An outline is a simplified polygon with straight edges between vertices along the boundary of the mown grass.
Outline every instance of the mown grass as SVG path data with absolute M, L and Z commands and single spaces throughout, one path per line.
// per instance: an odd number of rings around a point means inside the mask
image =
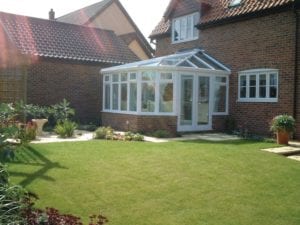
M 241 140 L 239 141 L 216 143 L 201 141 L 161 143 L 163 144 L 101 141 L 31 145 L 26 149 L 18 153 L 16 159 L 8 165 L 13 183 L 21 184 L 31 191 L 37 193 L 40 198 L 38 202 L 39 207 L 51 206 L 59 209 L 66 213 L 71 213 L 87 219 L 88 215 L 100 212 L 110 219 L 109 225 L 251 225 L 300 225 L 300 163 L 277 155 L 260 151 L 259 149 L 273 146 L 269 143 L 257 142 Z

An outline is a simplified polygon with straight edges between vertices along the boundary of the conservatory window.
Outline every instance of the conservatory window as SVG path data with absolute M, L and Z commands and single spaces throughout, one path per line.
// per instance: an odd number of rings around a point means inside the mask
M 104 79 L 105 83 L 104 84 L 104 96 L 105 94 L 104 103 L 104 107 L 106 110 L 110 110 L 111 106 L 110 105 L 111 99 L 110 101 L 111 93 L 110 77 L 111 76 L 106 75 Z
M 150 71 L 146 71 L 148 72 L 142 72 L 142 90 L 141 97 L 142 95 L 141 104 L 141 111 L 144 112 L 155 112 L 155 73 Z
M 240 72 L 239 77 L 239 101 L 258 102 L 276 102 L 278 97 L 278 70 L 262 69 L 260 70 L 252 70 Z
M 214 87 L 215 92 L 214 95 L 214 113 L 227 113 L 227 104 L 228 106 L 227 99 L 227 77 L 217 77 L 215 78 Z
M 128 97 L 128 82 L 127 73 L 122 73 L 121 76 L 121 111 L 127 111 Z
M 172 39 L 173 43 L 180 42 L 188 41 L 197 39 L 199 33 L 196 27 L 195 28 L 196 25 L 199 21 L 199 14 L 198 12 L 192 14 L 177 18 L 176 17 L 173 21 L 172 32 Z
M 160 93 L 159 100 L 159 112 L 165 113 L 166 112 L 173 112 L 173 78 L 172 73 L 161 73 L 160 76 L 159 95 Z
M 137 86 L 136 77 L 136 73 L 130 73 L 129 91 L 129 111 L 133 111 L 133 112 L 137 111 Z

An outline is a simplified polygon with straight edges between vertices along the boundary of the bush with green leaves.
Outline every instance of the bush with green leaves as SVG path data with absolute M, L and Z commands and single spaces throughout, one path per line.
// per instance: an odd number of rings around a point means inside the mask
M 51 106 L 49 109 L 50 116 L 51 118 L 49 119 L 53 120 L 52 123 L 57 124 L 62 122 L 66 120 L 71 120 L 72 118 L 75 114 L 75 110 L 72 108 L 71 107 L 69 102 L 65 99 L 63 99 L 62 102 L 56 104 Z
M 9 181 L 8 177 L 9 177 L 5 166 L 4 165 L 0 163 L 0 224 L 10 224 L 14 225 L 21 224 L 26 224 L 24 219 L 22 215 L 23 210 L 25 206 L 24 204 L 24 200 L 26 193 L 25 189 L 19 186 L 13 186 L 9 185 Z
M 13 104 L 0 103 L 0 127 L 2 127 L 9 126 L 11 123 L 15 118 L 17 114 L 16 114 L 15 110 L 12 105 Z
M 77 124 L 73 122 L 68 120 L 65 120 L 57 124 L 55 128 L 54 127 L 54 132 L 60 136 L 58 137 L 65 138 L 72 137 L 77 126 Z
M 127 131 L 124 135 L 124 140 L 127 141 L 142 141 L 144 140 L 144 136 L 138 133 L 128 132 Z
M 168 138 L 172 137 L 172 136 L 169 131 L 165 130 L 157 130 L 153 132 L 150 134 L 150 135 L 154 137 L 161 138 Z
M 111 127 L 99 127 L 95 132 L 95 139 L 113 139 L 114 131 Z

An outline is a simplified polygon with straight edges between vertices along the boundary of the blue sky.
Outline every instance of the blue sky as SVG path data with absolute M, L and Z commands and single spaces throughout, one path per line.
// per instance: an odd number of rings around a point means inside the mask
M 56 13 L 57 18 L 58 17 L 78 9 L 95 3 L 102 0 L 74 0 L 70 1 L 64 0 L 0 0 L 0 11 L 18 14 L 35 17 L 44 18 L 48 18 L 48 12 L 52 7 Z M 145 36 L 148 37 L 155 26 L 159 22 L 162 17 L 165 10 L 170 0 L 120 0 L 123 5 L 132 18 Z

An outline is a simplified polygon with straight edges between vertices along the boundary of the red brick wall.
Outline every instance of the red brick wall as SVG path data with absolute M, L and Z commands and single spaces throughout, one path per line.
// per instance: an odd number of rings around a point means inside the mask
M 117 130 L 123 131 L 127 131 L 140 132 L 140 131 L 147 132 L 152 132 L 158 130 L 165 130 L 169 131 L 172 135 L 176 136 L 177 126 L 177 116 L 147 116 L 123 114 L 111 113 L 102 112 L 101 114 L 102 126 L 110 126 Z M 129 122 L 128 124 L 125 122 Z
M 94 65 L 74 64 L 61 61 L 50 61 L 42 60 L 28 68 L 28 82 L 27 89 L 28 95 L 27 99 L 28 103 L 43 105 L 51 105 L 60 102 L 63 98 L 67 99 L 76 110 L 76 118 L 77 118 L 84 122 L 95 121 L 99 120 L 102 104 L 102 86 L 99 72 L 101 68 L 101 65 Z
M 157 40 L 157 48 L 156 55 L 158 56 L 170 54 L 182 49 L 199 47 L 204 49 L 208 53 L 229 67 L 232 71 L 230 78 L 230 101 L 229 99 L 230 114 L 234 116 L 239 126 L 244 126 L 251 132 L 261 134 L 269 134 L 269 123 L 276 114 L 287 113 L 293 116 L 294 88 L 294 67 L 295 45 L 295 16 L 293 12 L 289 11 L 266 16 L 209 28 L 199 31 L 199 40 L 177 44 L 171 44 L 170 36 Z M 238 71 L 256 68 L 272 68 L 279 69 L 279 99 L 278 103 L 243 103 L 237 102 L 238 96 Z M 298 133 L 300 132 L 298 121 Z

